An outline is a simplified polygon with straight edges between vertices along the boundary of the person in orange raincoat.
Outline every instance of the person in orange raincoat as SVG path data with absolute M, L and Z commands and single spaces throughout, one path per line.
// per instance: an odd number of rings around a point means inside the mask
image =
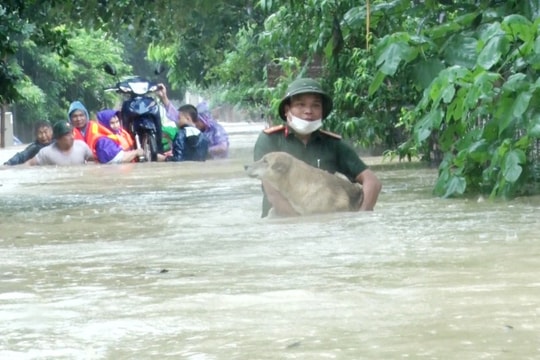
M 135 161 L 137 157 L 143 155 L 143 149 L 134 149 L 134 141 L 131 135 L 122 127 L 118 112 L 111 109 L 105 109 L 97 113 L 97 117 L 99 124 L 108 130 L 110 134 L 99 138 L 96 142 L 96 152 L 98 160 L 102 163 L 119 163 Z

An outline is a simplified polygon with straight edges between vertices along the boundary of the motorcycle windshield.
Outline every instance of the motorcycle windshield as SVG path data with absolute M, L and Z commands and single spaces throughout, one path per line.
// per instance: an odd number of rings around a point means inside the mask
M 143 95 L 147 93 L 149 88 L 149 83 L 147 82 L 129 82 L 129 85 L 132 90 L 134 94 L 141 95 Z

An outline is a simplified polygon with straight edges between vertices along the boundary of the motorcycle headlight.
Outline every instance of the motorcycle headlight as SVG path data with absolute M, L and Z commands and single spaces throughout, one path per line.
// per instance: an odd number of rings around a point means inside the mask
M 129 85 L 134 93 L 138 95 L 143 95 L 147 93 L 148 91 L 148 87 L 149 87 L 147 82 L 130 82 Z

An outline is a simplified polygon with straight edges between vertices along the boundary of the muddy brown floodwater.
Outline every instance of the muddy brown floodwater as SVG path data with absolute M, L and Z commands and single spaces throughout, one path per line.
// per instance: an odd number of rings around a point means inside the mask
M 289 219 L 260 220 L 261 195 L 259 182 L 244 175 L 243 165 L 251 161 L 253 144 L 261 125 L 240 123 L 226 126 L 231 134 L 231 159 L 201 163 L 152 163 L 117 165 L 90 165 L 66 168 L 46 167 L 16 167 L 0 171 L 0 359 L 15 359 L 371 359 L 540 359 L 540 300 L 538 225 L 540 198 L 532 197 L 503 202 L 439 199 L 430 195 L 437 171 L 399 166 L 374 169 L 385 185 L 375 212 L 336 214 Z M 18 149 L 0 150 L 1 163 Z

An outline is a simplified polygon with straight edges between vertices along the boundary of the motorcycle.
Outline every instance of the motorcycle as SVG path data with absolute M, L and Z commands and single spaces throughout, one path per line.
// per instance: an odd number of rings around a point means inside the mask
M 137 148 L 142 148 L 144 155 L 139 158 L 139 161 L 157 161 L 158 153 L 163 153 L 161 120 L 159 106 L 152 94 L 159 90 L 158 84 L 139 76 L 132 76 L 119 81 L 113 86 L 105 88 L 104 92 L 113 91 L 123 95 L 124 99 L 121 108 L 121 115 L 124 128 L 132 135 L 135 140 Z M 104 69 L 108 74 L 116 76 L 116 70 L 110 64 L 105 64 Z M 159 74 L 158 69 L 155 74 Z

